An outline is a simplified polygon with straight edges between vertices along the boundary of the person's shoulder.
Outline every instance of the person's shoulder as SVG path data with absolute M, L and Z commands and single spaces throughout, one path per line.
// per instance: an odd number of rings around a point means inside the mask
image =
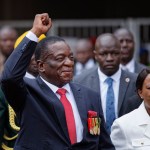
M 139 100 L 140 100 L 141 103 L 142 101 L 142 100 L 138 94 L 134 95 L 133 95 L 129 98 L 129 102 L 134 103 Z
M 95 94 L 93 95 L 99 96 L 99 93 L 84 85 L 79 84 L 81 83 L 70 82 L 70 84 L 71 86 L 76 88 L 77 89 L 82 90 L 84 93 L 86 90 L 86 93 L 91 94 Z
M 136 115 L 138 111 L 138 108 L 120 117 L 115 120 L 116 123 L 122 125 L 122 126 L 126 126 L 128 122 L 129 123 L 132 123 L 132 120 L 138 115 Z
M 139 62 L 135 61 L 135 72 L 138 73 L 142 71 L 144 69 L 149 67 Z
M 124 75 L 126 77 L 131 78 L 136 80 L 136 79 L 138 75 L 139 74 L 131 72 L 123 70 L 122 71 L 122 75 Z
M 147 68 L 147 66 L 139 62 L 135 61 L 135 65 L 139 66 L 143 68 Z
M 73 81 L 80 81 L 84 80 L 84 79 L 89 77 L 94 74 L 95 74 L 96 70 L 97 72 L 98 67 L 96 66 L 92 68 L 84 71 L 79 75 L 74 76 Z
M 34 87 L 37 87 L 37 83 L 36 78 L 29 78 L 25 76 L 24 75 L 24 80 L 26 84 L 26 85 Z
M 136 128 L 138 120 L 138 117 L 136 116 L 139 116 L 138 111 L 138 109 L 136 109 L 132 111 L 131 112 L 124 115 L 114 120 L 114 121 L 111 127 L 111 136 L 112 140 L 116 142 L 114 138 L 115 138 L 119 136 L 120 138 L 120 136 L 125 138 L 129 136 L 127 135 L 131 135 L 131 133 L 132 133 L 138 128 Z

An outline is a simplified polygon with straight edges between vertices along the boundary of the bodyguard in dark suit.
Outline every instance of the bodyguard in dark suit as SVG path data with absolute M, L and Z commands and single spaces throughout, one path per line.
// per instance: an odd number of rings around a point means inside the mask
M 130 97 L 134 95 L 137 95 L 136 90 L 135 84 L 137 75 L 123 70 L 119 67 L 120 63 L 120 56 L 121 58 L 120 51 L 120 44 L 119 42 L 113 34 L 106 33 L 99 36 L 96 41 L 95 49 L 94 54 L 95 52 L 95 58 L 99 65 L 99 67 L 98 68 L 94 68 L 90 70 L 83 73 L 77 77 L 74 78 L 74 81 L 81 84 L 86 86 L 99 93 L 100 93 L 104 116 L 106 121 L 107 107 L 106 96 L 106 92 L 108 88 L 108 87 L 105 81 L 106 81 L 107 78 L 112 78 L 113 80 L 114 97 L 115 117 L 114 119 L 119 117 L 123 115 L 125 111 L 124 109 L 129 98 Z
M 125 28 L 120 28 L 118 29 L 114 32 L 114 34 L 119 41 L 120 41 L 121 49 L 121 67 L 124 69 L 126 69 L 131 72 L 139 74 L 137 73 L 141 72 L 144 68 L 148 67 L 138 62 L 134 59 L 134 55 L 135 43 L 133 34 L 127 29 Z
M 118 104 L 117 108 L 118 112 L 117 116 L 119 117 L 133 110 L 134 109 L 139 108 L 137 107 L 141 104 L 139 103 L 140 99 L 139 97 L 136 93 L 135 84 L 136 76 L 137 78 L 136 74 L 131 73 L 123 70 L 121 70 L 120 83 L 119 88 L 118 99 L 117 97 Z M 79 75 L 79 76 L 74 78 L 74 82 L 84 85 L 87 87 L 88 87 L 97 92 L 101 94 L 100 85 L 100 81 L 98 73 L 98 67 L 96 67 L 94 68 L 89 70 L 83 73 L 83 75 Z M 136 96 L 137 103 L 139 104 L 135 104 L 135 107 L 134 104 L 134 102 L 132 102 L 132 98 L 133 94 L 135 98 Z M 127 101 L 131 101 L 131 102 L 133 106 L 128 109 L 127 105 L 130 105 L 130 102 Z M 101 99 L 103 99 L 102 97 Z M 133 101 L 135 101 L 134 99 Z
M 14 150 L 21 150 L 25 149 L 38 150 L 105 150 L 113 150 L 114 148 L 106 131 L 101 106 L 99 99 L 99 95 L 95 92 L 85 87 L 70 82 L 73 76 L 73 71 L 74 61 L 73 54 L 70 49 L 70 48 L 62 38 L 58 37 L 51 37 L 43 39 L 37 46 L 37 37 L 47 32 L 51 26 L 51 21 L 47 13 L 36 15 L 33 25 L 33 27 L 23 40 L 14 51 L 7 61 L 4 70 L 2 78 L 2 88 L 8 101 L 15 111 L 18 117 L 20 125 L 20 129 Z M 35 57 L 38 65 L 39 75 L 36 79 L 31 79 L 23 78 L 25 74 L 31 58 L 34 52 L 36 47 Z M 61 95 L 62 90 L 67 93 Z M 68 108 L 70 113 L 66 113 Z M 69 119 L 68 114 L 72 115 Z M 73 119 L 73 123 L 69 121 Z M 70 123 L 73 125 L 71 129 Z M 66 106 L 64 103 L 65 100 Z

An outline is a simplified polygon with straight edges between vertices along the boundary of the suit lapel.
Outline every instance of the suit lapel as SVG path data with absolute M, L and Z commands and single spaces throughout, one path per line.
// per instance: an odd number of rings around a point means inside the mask
M 138 65 L 135 61 L 134 63 L 135 70 L 134 71 L 136 74 L 139 70 Z
M 71 141 L 69 139 L 69 136 L 65 117 L 65 113 L 64 108 L 62 104 L 58 98 L 50 88 L 42 81 L 40 77 L 37 78 L 37 79 L 42 89 L 45 94 L 45 97 L 46 95 L 48 101 L 50 101 L 53 107 L 55 112 L 54 114 L 56 114 L 56 117 L 62 129 L 62 132 L 63 130 L 65 137 L 69 140 L 67 141 Z
M 93 74 L 92 72 L 90 79 L 91 77 L 91 84 L 90 85 L 93 90 L 100 94 L 100 83 L 98 73 L 98 69 L 97 67 L 94 71 L 93 69 Z
M 84 129 L 83 132 L 84 135 L 84 131 L 88 129 L 85 129 L 86 126 L 87 128 L 87 113 L 85 101 L 87 100 L 84 100 L 83 92 L 82 92 L 80 87 L 79 87 L 74 84 L 70 83 L 70 86 L 72 90 L 76 103 L 79 113 Z
M 121 73 L 120 83 L 119 90 L 118 105 L 118 114 L 119 114 L 121 107 L 125 97 L 125 94 L 126 92 L 131 79 L 124 73 L 126 72 L 122 70 Z

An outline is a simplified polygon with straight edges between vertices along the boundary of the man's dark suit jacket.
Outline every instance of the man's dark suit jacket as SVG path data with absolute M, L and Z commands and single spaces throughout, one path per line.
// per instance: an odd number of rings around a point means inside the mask
M 127 104 L 124 110 L 125 114 L 130 112 L 139 107 L 143 101 L 144 100 L 140 99 L 141 98 L 137 95 L 133 95 L 132 98 L 131 96 L 127 102 Z
M 134 72 L 138 74 L 139 73 L 145 68 L 146 68 L 148 67 L 144 65 L 135 61 L 135 65 L 134 63 L 135 67 L 135 71 Z
M 38 77 L 35 79 L 23 79 L 24 76 L 32 55 L 37 44 L 25 37 L 16 49 L 8 59 L 5 65 L 5 68 L 2 77 L 2 88 L 8 101 L 13 108 L 16 112 L 19 119 L 21 128 L 14 150 L 23 150 L 27 149 L 34 150 L 101 150 L 114 149 L 111 143 L 110 138 L 107 133 L 104 126 L 104 121 L 100 102 L 98 94 L 94 92 L 89 89 L 74 83 L 70 83 L 71 88 L 74 96 L 84 129 L 83 132 L 83 140 L 79 143 L 71 145 L 67 129 L 67 125 L 65 119 L 65 114 L 63 106 L 60 101 L 57 97 L 48 86 L 44 83 L 40 77 Z M 101 125 L 101 132 L 100 136 L 94 135 L 90 135 L 87 124 L 88 114 L 87 116 L 89 110 L 96 111 L 100 116 L 102 120 Z
M 118 117 L 119 117 L 125 114 L 126 105 L 129 98 L 134 95 L 137 95 L 135 83 L 136 81 L 137 75 L 133 73 L 131 73 L 127 71 L 121 70 L 121 75 L 119 89 L 118 106 Z M 99 93 L 100 95 L 100 83 L 98 73 L 98 68 L 96 67 L 94 68 L 82 73 L 82 75 L 76 76 L 73 81 L 80 84 L 84 85 Z

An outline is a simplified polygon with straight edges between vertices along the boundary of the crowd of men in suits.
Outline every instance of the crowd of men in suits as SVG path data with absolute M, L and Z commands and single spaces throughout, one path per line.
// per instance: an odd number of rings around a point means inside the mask
M 55 36 L 47 37 L 37 44 L 38 38 L 41 34 L 46 34 L 51 27 L 52 23 L 47 13 L 36 15 L 34 21 L 32 29 L 27 33 L 21 42 L 10 55 L 5 64 L 4 70 L 1 79 L 2 96 L 0 102 L 0 109 L 5 103 L 5 108 L 8 108 L 8 102 L 10 106 L 14 111 L 17 117 L 17 121 L 19 125 L 17 132 L 18 134 L 15 143 L 14 150 L 19 150 L 26 148 L 34 150 L 34 149 L 67 150 L 114 150 L 115 148 L 110 137 L 112 123 L 118 118 L 126 114 L 139 107 L 142 101 L 136 90 L 136 80 L 138 75 L 146 66 L 139 63 L 134 60 L 134 47 L 135 43 L 133 35 L 128 29 L 122 28 L 118 29 L 113 33 L 105 33 L 98 36 L 95 42 L 94 50 L 90 50 L 93 48 L 88 40 L 83 39 L 77 44 L 78 53 L 84 55 L 87 49 L 91 54 L 86 55 L 84 61 L 79 56 L 74 69 L 74 60 L 73 53 L 67 43 L 61 37 Z M 31 79 L 24 77 L 27 71 L 32 56 L 37 61 L 38 74 L 37 78 Z M 77 66 L 82 66 L 81 63 L 88 68 L 84 69 L 80 69 L 81 74 L 77 73 Z M 3 150 L 13 146 L 8 144 L 8 140 L 3 147 Z M 0 144 L 2 145 L 4 132 L 3 130 L 0 140 Z M 68 108 L 73 115 L 73 117 L 68 117 Z M 107 79 L 111 79 L 111 85 L 107 84 Z M 65 91 L 65 94 L 61 95 L 58 90 Z M 69 103 L 63 102 L 65 98 Z M 72 122 L 67 118 L 73 118 Z M 90 63 L 91 67 L 87 67 Z M 8 125 L 10 122 L 6 121 Z

